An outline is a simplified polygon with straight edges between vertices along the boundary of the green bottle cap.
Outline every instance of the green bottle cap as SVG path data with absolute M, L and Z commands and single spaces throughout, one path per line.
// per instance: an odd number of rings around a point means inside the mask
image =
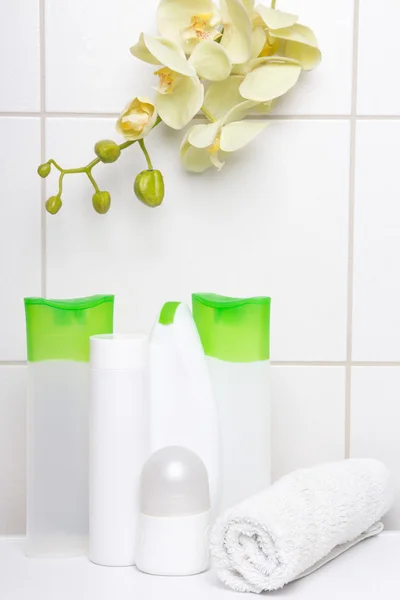
M 206 355 L 230 362 L 250 362 L 269 359 L 270 353 L 270 307 L 271 299 L 267 297 L 239 298 L 233 298 L 212 294 L 193 294 L 192 298 L 193 314 Z
M 71 360 L 83 362 L 89 362 L 89 337 L 96 334 L 105 334 L 113 332 L 113 318 L 114 296 L 110 295 L 96 295 L 91 297 L 62 300 L 50 300 L 42 298 L 25 298 L 25 305 L 28 360 L 34 362 L 48 360 Z
M 163 306 L 160 313 L 159 318 L 159 324 L 169 325 L 174 322 L 175 314 L 177 309 L 181 303 L 179 302 L 166 302 Z

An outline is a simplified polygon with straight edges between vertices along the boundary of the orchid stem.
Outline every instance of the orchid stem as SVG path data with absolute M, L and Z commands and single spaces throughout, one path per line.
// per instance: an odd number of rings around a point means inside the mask
M 271 7 L 272 9 L 276 9 L 276 0 L 272 0 L 271 3 Z
M 87 173 L 87 175 L 94 188 L 96 192 L 98 192 L 100 191 L 98 186 L 96 182 L 91 173 L 91 170 L 88 170 Z
M 149 170 L 153 170 L 153 166 L 148 152 L 143 139 L 139 139 L 139 144 L 142 150 L 147 162 L 148 168 Z
M 119 147 L 121 151 L 129 147 L 136 142 L 134 141 L 127 141 L 119 145 Z
M 201 110 L 205 116 L 206 116 L 209 121 L 214 122 L 215 122 L 215 120 L 212 114 L 203 106 L 202 105 Z
M 61 197 L 62 191 L 62 185 L 64 174 L 65 173 L 61 173 L 59 177 L 59 183 L 58 196 Z
M 58 196 L 61 197 L 63 185 L 63 180 L 65 175 L 74 174 L 85 174 L 93 186 L 96 192 L 100 191 L 97 183 L 92 174 L 92 169 L 101 162 L 100 158 L 95 158 L 85 166 L 77 168 L 64 169 L 53 159 L 48 159 L 47 164 L 52 165 L 59 171 L 58 192 Z M 121 151 L 129 147 L 138 141 L 145 156 L 149 169 L 153 170 L 153 168 L 150 157 L 144 143 L 143 139 L 139 140 L 129 140 L 124 142 L 119 145 Z M 157 126 L 162 120 L 159 116 L 156 121 L 153 128 Z

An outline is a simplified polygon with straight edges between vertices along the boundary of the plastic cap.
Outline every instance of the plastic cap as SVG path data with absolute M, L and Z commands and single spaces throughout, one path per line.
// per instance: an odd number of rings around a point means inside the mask
M 162 308 L 159 317 L 159 323 L 166 325 L 171 325 L 174 321 L 176 312 L 181 303 L 179 302 L 170 302 L 165 303 Z
M 162 448 L 154 453 L 144 465 L 141 478 L 141 514 L 157 517 L 177 517 L 193 515 L 210 511 L 210 499 L 208 477 L 206 468 L 199 456 L 187 448 L 176 446 Z
M 193 315 L 206 355 L 230 362 L 250 362 L 269 359 L 270 353 L 270 304 L 272 300 L 268 297 L 234 298 L 212 294 L 192 294 Z
M 92 369 L 113 370 L 131 370 L 142 369 L 146 367 L 148 360 L 148 343 L 146 335 L 128 335 L 110 334 L 108 335 L 95 335 L 90 338 L 90 365 Z
M 113 318 L 114 296 L 110 295 L 97 295 L 83 298 L 60 300 L 52 300 L 41 298 L 25 298 L 25 305 L 28 361 L 59 360 L 72 360 L 84 362 L 89 362 L 89 337 L 95 334 L 112 333 L 113 329 Z

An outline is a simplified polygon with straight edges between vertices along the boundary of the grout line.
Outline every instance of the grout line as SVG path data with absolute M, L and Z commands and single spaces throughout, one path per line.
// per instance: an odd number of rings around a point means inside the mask
M 280 367 L 346 367 L 348 363 L 345 361 L 271 361 L 271 366 Z M 380 367 L 395 367 L 400 368 L 400 361 L 354 361 L 350 363 L 350 367 L 373 367 L 371 368 Z M 25 366 L 28 362 L 24 360 L 0 360 L 0 367 L 9 366 Z
M 46 116 L 50 118 L 62 118 L 60 117 L 73 118 L 116 118 L 120 117 L 120 113 L 108 112 L 90 113 L 92 112 L 52 112 L 46 111 Z
M 365 120 L 380 120 L 384 121 L 391 120 L 398 120 L 400 119 L 400 115 L 355 115 L 355 119 L 358 120 L 364 121 Z
M 375 361 L 371 362 L 365 361 L 352 361 L 351 364 L 352 367 L 400 367 L 400 362 L 396 361 L 385 361 L 381 362 Z
M 41 163 L 46 162 L 46 121 L 45 98 L 45 0 L 40 0 L 39 4 L 40 18 L 40 94 L 41 146 Z M 45 179 L 42 179 L 41 184 L 41 272 L 41 296 L 46 297 L 46 243 L 47 239 L 46 232 L 46 213 L 45 209 L 46 193 L 46 186 Z
M 271 361 L 271 366 L 290 366 L 303 367 L 301 366 L 309 367 L 307 366 L 314 367 L 338 367 L 342 366 L 342 367 L 346 366 L 346 361 Z
M 30 118 L 35 117 L 37 118 L 41 116 L 41 112 L 40 111 L 34 112 L 28 112 L 4 111 L 0 111 L 0 118 L 6 118 L 10 117 L 13 118 Z
M 348 234 L 348 261 L 347 284 L 347 337 L 346 360 L 345 393 L 345 457 L 349 459 L 351 450 L 351 393 L 353 321 L 354 266 L 354 230 L 355 208 L 355 180 L 356 146 L 356 125 L 358 69 L 358 44 L 360 0 L 354 0 L 353 46 L 352 83 L 352 93 L 350 127 L 350 167 L 349 190 L 349 211 Z
M 394 367 L 400 367 L 400 361 L 349 361 L 344 361 L 271 361 L 271 366 L 301 367 L 349 367 Z
M 247 118 L 254 119 L 289 120 L 302 120 L 317 121 L 330 120 L 347 121 L 353 119 L 362 121 L 369 120 L 387 121 L 400 120 L 400 115 L 354 115 L 350 114 L 346 115 L 324 114 L 319 115 L 295 114 L 279 115 L 272 114 L 268 115 L 252 115 Z M 91 119 L 100 118 L 118 118 L 120 113 L 116 112 L 106 112 L 92 113 L 90 112 L 46 111 L 44 109 L 36 112 L 34 111 L 29 112 L 21 111 L 0 111 L 0 118 L 10 117 L 27 118 L 44 116 L 50 118 L 87 118 Z M 198 114 L 194 118 L 204 119 L 204 115 Z M 43 48 L 44 46 L 44 35 L 43 37 Z

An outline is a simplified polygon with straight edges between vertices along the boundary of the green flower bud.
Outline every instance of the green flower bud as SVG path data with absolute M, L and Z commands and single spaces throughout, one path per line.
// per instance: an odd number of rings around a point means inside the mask
M 150 207 L 157 207 L 162 203 L 164 196 L 164 183 L 162 173 L 158 170 L 144 170 L 137 175 L 134 185 L 134 191 L 138 199 L 146 205 Z
M 94 194 L 92 198 L 93 207 L 97 213 L 102 214 L 107 213 L 110 207 L 111 201 L 110 194 L 106 191 L 99 191 Z
M 54 215 L 59 212 L 62 206 L 62 202 L 60 197 L 58 196 L 52 196 L 46 201 L 45 206 L 47 212 L 53 215 Z
M 120 157 L 121 151 L 118 145 L 114 141 L 110 140 L 101 140 L 95 144 L 95 153 L 100 160 L 104 163 L 110 163 L 114 162 Z
M 51 165 L 48 163 L 43 163 L 45 164 L 41 164 L 38 168 L 37 171 L 40 177 L 45 178 L 48 176 L 51 170 Z

